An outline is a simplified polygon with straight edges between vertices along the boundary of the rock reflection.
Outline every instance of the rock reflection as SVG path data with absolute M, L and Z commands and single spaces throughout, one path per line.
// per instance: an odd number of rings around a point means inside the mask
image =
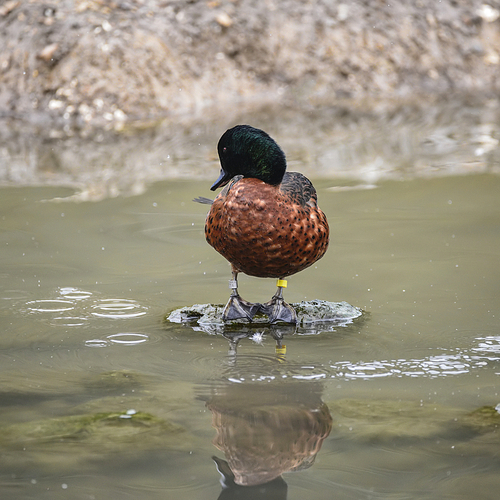
M 217 434 L 213 442 L 218 449 L 224 452 L 226 461 L 213 457 L 222 476 L 223 492 L 219 498 L 246 498 L 250 491 L 244 493 L 242 487 L 266 486 L 258 490 L 259 498 L 286 498 L 286 483 L 281 479 L 281 475 L 286 472 L 302 470 L 312 466 L 323 442 L 330 433 L 332 426 L 332 419 L 328 408 L 321 398 L 321 384 L 279 380 L 264 384 L 251 383 L 231 384 L 215 388 L 205 404 L 212 413 L 212 422 Z

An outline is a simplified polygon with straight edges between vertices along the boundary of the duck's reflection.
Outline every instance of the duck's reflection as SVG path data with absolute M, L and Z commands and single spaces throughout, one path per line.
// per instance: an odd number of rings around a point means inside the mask
M 217 434 L 213 442 L 218 449 L 224 452 L 226 461 L 214 457 L 218 470 L 222 473 L 224 490 L 220 498 L 246 498 L 247 492 L 243 487 L 253 487 L 260 485 L 258 489 L 252 488 L 254 496 L 259 491 L 259 498 L 286 498 L 286 483 L 280 478 L 283 473 L 308 468 L 313 464 L 324 440 L 331 431 L 332 419 L 327 406 L 321 401 L 321 385 L 314 382 L 280 380 L 267 383 L 252 383 L 230 384 L 215 389 L 206 404 L 212 413 L 212 421 Z
M 296 325 L 270 325 L 256 329 L 254 325 L 248 326 L 243 326 L 239 325 L 239 328 L 235 328 L 227 327 L 221 330 L 221 334 L 229 341 L 229 355 L 236 355 L 239 342 L 246 337 L 259 343 L 257 337 L 261 339 L 268 335 L 276 341 L 276 354 L 280 355 L 284 355 L 286 351 L 284 343 L 284 339 L 286 335 L 292 335 L 296 333 Z
M 286 500 L 287 496 L 287 485 L 281 476 L 271 481 L 264 484 L 251 486 L 244 486 L 238 485 L 235 481 L 235 476 L 226 461 L 214 456 L 213 459 L 216 464 L 217 469 L 221 475 L 221 484 L 223 489 L 217 500 Z

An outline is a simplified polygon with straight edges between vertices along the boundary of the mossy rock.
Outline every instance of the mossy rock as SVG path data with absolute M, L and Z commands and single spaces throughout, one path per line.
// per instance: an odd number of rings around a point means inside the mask
M 116 391 L 122 391 L 128 389 L 138 389 L 144 386 L 144 376 L 136 372 L 125 370 L 116 370 L 94 374 L 85 379 L 84 386 L 89 389 L 105 392 Z
M 0 445 L 4 448 L 29 450 L 44 449 L 49 449 L 71 451 L 71 444 L 78 444 L 77 450 L 92 451 L 98 449 L 102 451 L 120 451 L 133 443 L 136 450 L 145 449 L 152 447 L 178 447 L 186 437 L 184 428 L 148 413 L 132 410 L 122 412 L 106 412 L 54 418 L 0 427 Z
M 348 325 L 363 314 L 362 310 L 345 302 L 333 302 L 322 300 L 313 300 L 290 304 L 297 312 L 297 332 L 317 333 L 330 330 L 335 327 Z M 197 304 L 177 309 L 165 315 L 164 322 L 193 325 L 208 333 L 214 334 L 221 333 L 224 328 L 233 328 L 239 325 L 250 325 L 247 320 L 242 319 L 224 322 L 222 316 L 225 305 L 203 304 Z M 269 320 L 266 315 L 258 313 L 253 319 L 251 325 L 260 326 L 269 325 Z
M 460 419 L 461 423 L 467 427 L 471 428 L 473 431 L 482 433 L 497 430 L 500 426 L 500 412 L 499 414 L 500 404 L 496 407 L 490 406 L 483 406 L 469 413 Z
M 396 439 L 426 439 L 432 436 L 441 434 L 455 418 L 457 413 L 455 409 L 434 404 L 423 404 L 415 401 L 381 400 L 364 400 L 343 399 L 327 403 L 334 421 L 332 434 L 343 435 L 347 437 L 370 441 L 380 441 Z

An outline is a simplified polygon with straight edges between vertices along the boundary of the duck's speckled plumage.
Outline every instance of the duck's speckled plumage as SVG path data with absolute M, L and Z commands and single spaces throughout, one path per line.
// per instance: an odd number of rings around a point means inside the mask
M 234 179 L 219 195 L 215 200 L 206 221 L 205 232 L 208 243 L 229 261 L 235 269 L 248 275 L 260 277 L 282 278 L 295 274 L 311 265 L 323 256 L 327 249 L 329 238 L 329 229 L 325 214 L 318 208 L 316 191 L 310 181 L 300 173 L 291 172 L 285 174 L 280 185 L 271 185 L 254 178 L 244 178 Z

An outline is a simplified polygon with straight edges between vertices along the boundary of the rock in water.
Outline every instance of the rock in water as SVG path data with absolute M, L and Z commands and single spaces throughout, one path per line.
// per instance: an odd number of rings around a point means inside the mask
M 312 300 L 291 304 L 297 312 L 297 327 L 299 332 L 318 333 L 331 330 L 337 326 L 346 326 L 362 315 L 362 310 L 345 302 L 333 302 L 322 300 Z M 243 320 L 237 320 L 224 323 L 221 316 L 225 305 L 201 304 L 176 309 L 164 318 L 171 323 L 193 324 L 202 329 L 210 329 L 226 325 L 249 324 Z M 264 325 L 269 323 L 267 316 L 258 314 L 254 318 L 252 324 Z

